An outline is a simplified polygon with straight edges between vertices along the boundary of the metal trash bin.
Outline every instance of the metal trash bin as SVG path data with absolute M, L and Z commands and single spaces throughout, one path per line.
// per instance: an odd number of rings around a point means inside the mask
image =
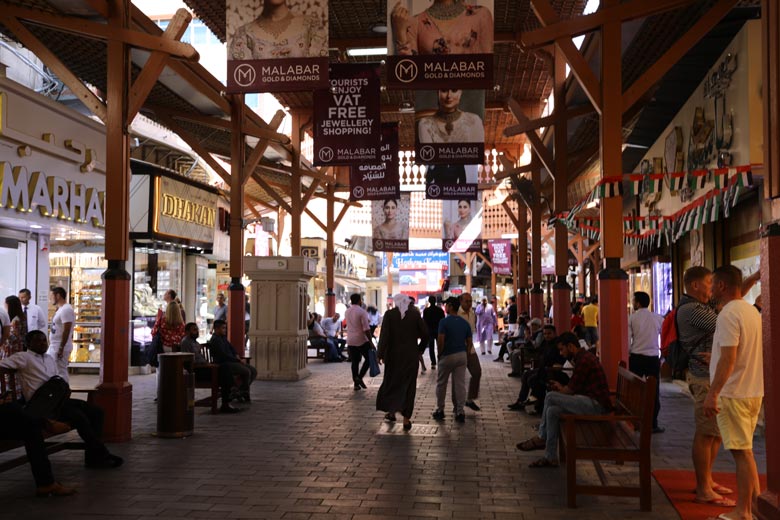
M 158 390 L 157 413 L 157 436 L 167 438 L 180 438 L 192 435 L 194 428 L 194 374 L 193 370 L 194 356 L 190 353 L 166 353 L 158 355 L 160 373 Z

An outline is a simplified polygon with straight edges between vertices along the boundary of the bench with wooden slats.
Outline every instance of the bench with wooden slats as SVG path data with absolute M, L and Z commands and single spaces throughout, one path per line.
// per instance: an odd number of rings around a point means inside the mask
M 50 454 L 66 450 L 85 450 L 85 444 L 80 441 L 62 440 L 57 438 L 69 432 L 52 433 L 44 431 L 43 434 L 45 441 L 46 452 Z M 21 400 L 22 396 L 18 394 L 17 389 L 15 371 L 7 369 L 0 368 L 0 394 L 5 394 L 6 391 L 11 392 L 15 401 Z M 0 462 L 0 473 L 4 472 L 29 462 L 25 452 L 15 457 Z M 7 439 L 0 439 L 0 453 L 11 451 L 25 446 L 23 441 Z M 87 393 L 87 402 L 92 403 L 95 389 L 77 389 L 71 388 L 71 393 Z
M 210 351 L 207 344 L 201 344 L 200 349 L 201 355 L 206 359 L 206 363 L 197 363 L 193 365 L 195 372 L 194 388 L 210 389 L 211 391 L 209 396 L 195 401 L 195 406 L 210 407 L 213 414 L 218 413 L 218 400 L 220 395 L 219 372 L 219 365 L 213 362 Z M 245 356 L 240 357 L 245 363 L 249 363 L 251 357 Z
M 568 507 L 576 507 L 576 495 L 581 494 L 639 497 L 641 510 L 650 511 L 652 507 L 651 490 L 651 444 L 653 409 L 656 397 L 656 383 L 654 377 L 642 378 L 628 371 L 623 362 L 619 365 L 614 415 L 562 415 L 562 428 L 560 438 L 561 461 L 566 464 L 567 503 Z M 635 487 L 608 485 L 606 475 L 600 462 L 606 460 L 618 463 L 635 462 L 639 463 L 639 485 Z M 576 474 L 576 460 L 592 460 L 602 486 L 578 484 Z

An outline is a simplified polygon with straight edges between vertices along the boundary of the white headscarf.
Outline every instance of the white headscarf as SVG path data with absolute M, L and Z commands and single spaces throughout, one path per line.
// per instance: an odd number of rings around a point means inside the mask
M 398 308 L 400 312 L 403 319 L 407 311 L 411 301 L 409 296 L 404 294 L 400 294 L 393 295 L 393 300 L 396 308 Z

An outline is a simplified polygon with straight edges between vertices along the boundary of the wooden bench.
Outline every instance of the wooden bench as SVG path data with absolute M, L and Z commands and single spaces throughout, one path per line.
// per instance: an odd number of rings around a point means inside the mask
M 325 359 L 327 344 L 325 341 L 312 343 L 310 337 L 307 341 L 307 359 Z M 309 350 L 314 350 L 315 352 L 314 356 L 309 355 Z
M 561 462 L 566 464 L 567 507 L 576 507 L 576 495 L 581 494 L 639 497 L 641 510 L 648 511 L 652 510 L 651 489 L 651 444 L 653 411 L 656 397 L 656 382 L 654 377 L 645 378 L 637 376 L 626 369 L 622 361 L 618 369 L 618 375 L 614 415 L 563 415 L 560 439 L 560 450 Z M 639 462 L 639 487 L 624 487 L 607 484 L 607 478 L 600 463 L 603 459 L 621 464 L 627 461 Z M 576 476 L 576 460 L 592 460 L 602 486 L 578 484 Z
M 199 389 L 210 389 L 211 391 L 209 396 L 201 399 L 195 400 L 195 406 L 202 407 L 210 407 L 212 415 L 218 413 L 218 401 L 220 397 L 219 365 L 212 362 L 212 358 L 207 344 L 201 344 L 200 349 L 201 355 L 206 359 L 206 363 L 196 363 L 192 366 L 195 372 L 194 383 L 194 388 Z M 240 356 L 245 363 L 249 363 L 252 357 Z
M 46 452 L 50 454 L 66 450 L 85 450 L 85 445 L 82 441 L 58 440 L 60 436 L 64 435 L 73 430 L 71 427 L 67 432 L 52 433 L 44 431 L 43 434 L 45 441 Z M 12 393 L 14 400 L 20 400 L 22 396 L 17 394 L 16 387 L 15 372 L 7 369 L 0 368 L 0 394 L 4 394 L 7 391 Z M 18 456 L 2 462 L 0 462 L 0 473 L 1 473 L 25 464 L 29 462 L 26 453 L 23 453 Z M 24 447 L 24 442 L 15 440 L 5 439 L 0 439 L 0 453 L 11 451 Z M 87 402 L 92 403 L 95 389 L 76 389 L 72 388 L 70 393 L 87 393 Z

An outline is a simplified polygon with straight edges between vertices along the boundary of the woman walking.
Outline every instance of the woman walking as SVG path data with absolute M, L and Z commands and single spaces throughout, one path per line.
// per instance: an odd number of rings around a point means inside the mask
M 385 419 L 391 422 L 396 421 L 396 413 L 400 412 L 403 417 L 403 428 L 408 431 L 412 428 L 411 417 L 414 409 L 419 353 L 427 344 L 427 328 L 419 312 L 410 311 L 410 299 L 407 295 L 399 294 L 393 297 L 395 307 L 385 313 L 378 346 L 378 359 L 385 364 L 385 375 L 377 396 L 377 410 L 386 412 Z

